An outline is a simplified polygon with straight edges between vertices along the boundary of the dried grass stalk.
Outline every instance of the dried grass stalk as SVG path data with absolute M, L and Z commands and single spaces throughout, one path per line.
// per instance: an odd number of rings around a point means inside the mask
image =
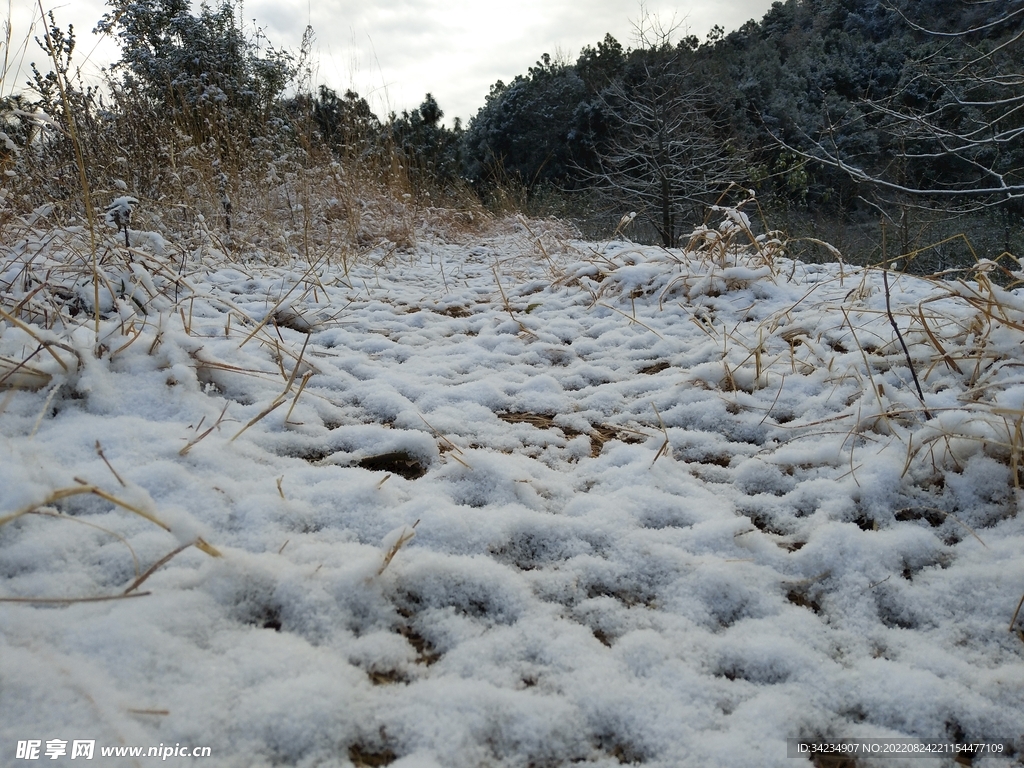
M 377 572 L 378 576 L 382 574 L 387 567 L 401 548 L 415 537 L 415 529 L 421 520 L 417 519 L 410 527 L 402 531 L 398 538 L 390 547 L 384 556 L 382 564 Z

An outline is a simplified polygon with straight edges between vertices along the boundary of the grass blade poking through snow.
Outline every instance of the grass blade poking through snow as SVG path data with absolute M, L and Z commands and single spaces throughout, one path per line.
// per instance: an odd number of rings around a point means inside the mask
M 136 505 L 115 496 L 97 487 L 76 478 L 80 485 L 58 489 L 50 493 L 44 500 L 30 504 L 15 512 L 0 518 L 0 526 L 33 512 L 40 507 L 51 505 L 60 500 L 79 495 L 88 494 L 97 496 L 113 504 L 136 514 L 146 519 L 167 531 L 172 532 L 170 526 L 152 514 Z M 197 538 L 194 543 L 197 548 L 214 557 L 220 557 L 220 552 L 200 538 Z
M 377 572 L 378 577 L 384 572 L 390 563 L 401 548 L 415 537 L 415 529 L 421 520 L 417 519 L 410 527 L 404 525 L 388 534 L 384 539 L 384 544 L 388 545 L 388 548 L 384 555 L 383 562 Z M 388 543 L 393 537 L 394 541 L 389 544 Z
M 287 395 L 291 390 L 300 367 L 311 335 L 307 333 L 302 349 L 299 354 L 294 367 L 288 379 L 284 389 L 271 404 L 251 420 L 231 438 L 230 442 L 234 441 L 252 426 L 268 415 L 282 404 L 287 401 Z M 303 378 L 299 391 L 294 398 L 296 402 L 313 372 L 311 371 Z M 288 413 L 290 417 L 291 408 Z
M 218 428 L 224 419 L 228 405 L 227 402 L 213 425 L 203 432 L 199 434 L 187 443 L 179 452 L 179 456 L 184 456 L 198 443 Z M 197 432 L 202 423 L 201 420 L 200 423 L 196 428 Z
M 127 596 L 133 592 L 153 574 L 157 570 L 178 554 L 193 545 L 191 544 L 183 544 L 172 551 L 163 557 L 155 563 L 142 574 L 138 576 L 132 584 L 124 591 L 123 595 Z
M 886 311 L 889 320 L 903 351 L 913 380 L 916 388 L 919 399 L 921 401 L 926 418 L 931 419 L 931 415 L 927 408 L 921 386 L 916 371 L 914 364 L 905 341 L 892 312 L 890 287 L 888 277 L 888 268 L 884 267 L 882 271 L 885 299 Z
M 43 23 L 46 48 L 53 62 L 56 74 L 55 78 L 67 119 L 67 127 L 75 155 L 76 163 L 78 169 L 90 238 L 92 259 L 94 314 L 96 345 L 98 351 L 100 332 L 100 308 L 99 293 L 100 273 L 98 263 L 95 227 L 95 215 L 88 178 L 84 153 L 76 122 L 75 112 L 72 108 L 63 76 L 58 51 L 50 32 L 50 27 L 45 23 L 46 15 L 41 0 L 37 0 Z

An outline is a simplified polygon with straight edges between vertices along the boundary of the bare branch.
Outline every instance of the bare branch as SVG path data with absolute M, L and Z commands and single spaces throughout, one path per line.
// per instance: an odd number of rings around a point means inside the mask
M 1002 11 L 991 21 L 954 32 L 936 31 L 910 19 L 903 11 L 887 3 L 912 29 L 942 41 L 940 49 L 918 59 L 904 72 L 902 87 L 884 99 L 864 99 L 856 116 L 841 127 L 830 123 L 817 139 L 805 135 L 806 143 L 800 150 L 775 136 L 781 145 L 796 155 L 842 171 L 855 181 L 891 195 L 980 207 L 998 206 L 1024 197 L 1024 154 L 1019 147 L 1024 136 L 1024 73 L 1019 69 L 1024 38 L 1024 8 Z M 888 137 L 893 161 L 881 166 L 878 156 L 868 159 L 844 150 L 837 138 L 871 130 Z M 985 39 L 975 45 L 969 38 L 983 33 Z

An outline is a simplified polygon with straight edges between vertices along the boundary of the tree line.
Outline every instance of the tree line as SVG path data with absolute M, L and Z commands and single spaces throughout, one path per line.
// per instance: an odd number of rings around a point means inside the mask
M 567 190 L 597 191 L 619 207 L 639 211 L 665 246 L 673 246 L 704 209 L 736 186 L 754 189 L 765 204 L 776 209 L 824 212 L 843 217 L 899 216 L 899 211 L 924 209 L 955 214 L 993 212 L 1019 228 L 1024 188 L 1024 75 L 1021 64 L 1024 4 L 1018 0 L 995 2 L 947 2 L 940 0 L 788 0 L 774 3 L 764 17 L 727 34 L 718 26 L 702 41 L 645 18 L 636 24 L 636 46 L 626 49 L 610 35 L 571 62 L 540 61 L 526 74 L 493 86 L 485 104 L 469 124 L 464 140 L 467 175 L 483 187 L 511 176 L 532 193 L 550 185 Z
M 417 109 L 379 118 L 359 94 L 312 86 L 308 59 L 312 32 L 296 55 L 277 49 L 259 32 L 243 34 L 234 0 L 193 10 L 188 0 L 112 0 L 97 28 L 119 40 L 123 57 L 111 67 L 106 92 L 82 84 L 70 67 L 75 32 L 61 29 L 51 18 L 40 41 L 50 72 L 34 66 L 30 92 L 4 100 L 2 133 L 9 161 L 35 130 L 58 144 L 75 126 L 100 165 L 111 153 L 130 158 L 139 185 L 157 187 L 169 172 L 166 124 L 190 147 L 203 149 L 224 175 L 237 160 L 307 150 L 310 141 L 341 157 L 401 170 L 415 189 L 442 191 L 468 186 L 485 201 L 513 187 L 526 203 L 554 196 L 606 212 L 608 222 L 634 210 L 651 240 L 673 247 L 714 202 L 754 190 L 763 206 L 773 210 L 845 218 L 888 218 L 897 229 L 913 210 L 998 217 L 1008 231 L 1020 228 L 1024 190 L 1024 70 L 1021 65 L 1024 0 L 784 0 L 730 34 L 716 25 L 703 40 L 646 16 L 636 22 L 631 47 L 607 35 L 572 61 L 543 56 L 525 73 L 494 85 L 469 125 L 444 126 L 442 108 L 429 93 Z M 31 117 L 37 108 L 46 113 L 46 122 Z

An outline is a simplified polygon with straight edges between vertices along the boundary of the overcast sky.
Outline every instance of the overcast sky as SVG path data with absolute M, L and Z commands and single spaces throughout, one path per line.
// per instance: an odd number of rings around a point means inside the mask
M 642 12 L 638 0 L 508 0 L 501 2 L 470 0 L 249 0 L 242 5 L 243 22 L 251 29 L 255 21 L 274 44 L 297 53 L 305 26 L 311 24 L 317 37 L 314 46 L 314 84 L 324 83 L 340 92 L 352 87 L 367 98 L 379 116 L 417 107 L 430 91 L 445 112 L 445 123 L 457 116 L 467 121 L 482 105 L 491 85 L 498 80 L 508 81 L 527 70 L 544 52 L 574 61 L 585 44 L 594 45 L 610 32 L 625 48 L 635 44 L 634 24 Z M 772 0 L 684 0 L 677 5 L 648 2 L 646 7 L 651 16 L 680 23 L 680 34 L 694 34 L 702 40 L 716 23 L 731 31 L 751 18 L 760 19 L 770 6 Z M 120 57 L 114 42 L 99 39 L 90 33 L 106 7 L 103 0 L 75 0 L 59 3 L 43 1 L 43 8 L 53 11 L 60 27 L 74 23 L 84 72 L 94 74 Z M 40 35 L 38 6 L 31 0 L 9 0 L 12 31 L 12 60 L 3 87 L 4 94 L 12 91 L 12 79 L 20 85 L 26 78 L 27 61 L 36 60 L 45 73 L 42 52 L 31 42 L 21 76 L 12 77 L 20 62 L 18 47 L 35 21 L 34 35 Z

